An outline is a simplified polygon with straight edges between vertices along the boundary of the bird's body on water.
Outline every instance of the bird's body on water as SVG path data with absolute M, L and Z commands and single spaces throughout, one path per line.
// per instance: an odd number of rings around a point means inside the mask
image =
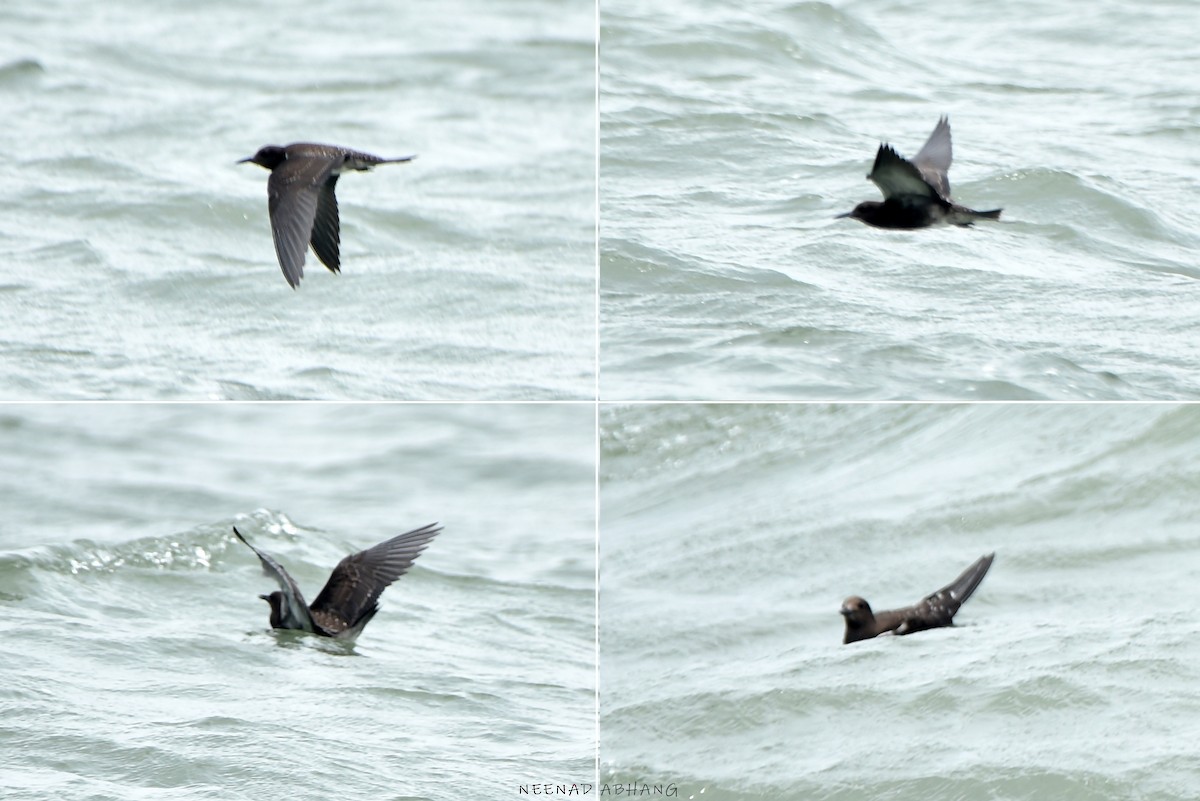
M 845 599 L 840 610 L 845 622 L 844 644 L 870 639 L 886 633 L 904 635 L 928 629 L 953 625 L 953 618 L 961 606 L 974 592 L 990 568 L 994 559 L 994 553 L 979 558 L 952 582 L 913 605 L 899 609 L 873 612 L 866 600 L 858 596 L 851 596 Z
M 274 558 L 249 543 L 234 526 L 234 534 L 259 557 L 265 575 L 273 577 L 281 590 L 258 596 L 270 604 L 270 624 L 272 628 L 298 630 L 340 639 L 354 639 L 379 610 L 378 600 L 384 589 L 405 573 L 428 544 L 443 529 L 435 523 L 394 537 L 371 548 L 347 556 L 334 568 L 327 582 L 311 606 L 307 605 L 296 582 Z

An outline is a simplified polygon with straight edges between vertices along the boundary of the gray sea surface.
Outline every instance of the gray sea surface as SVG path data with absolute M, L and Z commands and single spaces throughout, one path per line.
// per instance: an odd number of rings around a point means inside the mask
M 72 404 L 0 406 L 0 756 L 0 796 L 27 801 L 162 799 L 450 799 L 516 797 L 521 785 L 549 781 L 592 781 L 595 755 L 594 409 L 586 405 L 393 405 L 253 404 L 166 405 Z M 445 527 L 410 570 L 382 594 L 380 611 L 353 645 L 268 627 L 268 606 L 255 596 L 276 589 L 231 526 L 283 563 L 311 602 L 341 557 L 435 520 Z
M 602 781 L 613 787 L 675 789 L 678 798 L 712 801 L 811 801 L 967 799 L 1173 800 L 1195 797 L 1200 781 L 1200 642 L 1195 612 L 1200 573 L 1200 408 L 1190 405 L 967 405 L 633 406 L 606 409 L 602 416 L 600 621 Z M 909 605 L 948 583 L 978 556 L 995 551 L 995 564 L 952 627 L 844 645 L 839 605 L 848 594 L 863 595 L 877 610 Z
M 1200 55 L 1200 5 L 1191 0 L 932 3 L 915 0 L 849 0 L 832 2 L 677 0 L 607 0 L 601 18 L 601 394 L 608 399 L 1192 399 L 1200 397 L 1200 272 L 1196 173 L 1200 172 L 1200 104 L 1195 87 Z M 914 157 L 942 114 L 949 114 L 955 146 L 950 182 L 956 200 L 975 209 L 1004 208 L 1002 221 L 965 228 L 883 231 L 835 216 L 881 194 L 864 178 L 882 141 Z
M 0 179 L 0 399 L 466 399 L 505 400 L 592 398 L 595 384 L 595 4 L 587 0 L 452 0 L 438 3 L 237 1 L 76 3 L 66 0 L 11 0 L 0 5 Z M 268 218 L 265 169 L 235 162 L 263 146 L 298 141 L 328 142 L 386 156 L 418 155 L 414 162 L 345 175 L 336 187 L 341 211 L 342 273 L 331 274 L 309 252 L 302 286 L 290 290 L 276 261 Z

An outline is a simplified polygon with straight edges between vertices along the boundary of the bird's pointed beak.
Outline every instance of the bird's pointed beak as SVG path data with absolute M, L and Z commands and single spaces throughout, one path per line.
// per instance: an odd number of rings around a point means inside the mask
M 849 211 L 835 216 L 835 219 L 848 218 L 853 216 L 853 211 Z
M 260 594 L 258 597 L 263 600 L 269 602 L 270 598 L 268 594 Z
M 254 157 L 250 157 L 244 158 L 234 163 L 238 164 L 252 162 Z

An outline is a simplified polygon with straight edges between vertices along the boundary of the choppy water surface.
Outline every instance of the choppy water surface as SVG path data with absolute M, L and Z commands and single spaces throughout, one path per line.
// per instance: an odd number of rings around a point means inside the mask
M 1200 408 L 1181 407 L 973 405 L 969 406 L 652 406 L 609 409 L 602 421 L 601 643 L 602 779 L 613 784 L 674 783 L 681 798 L 794 801 L 821 799 L 1175 799 L 1192 797 L 1200 781 L 1197 623 L 1194 612 L 1200 580 Z M 843 646 L 839 604 L 848 594 L 861 594 L 880 609 L 906 605 L 946 584 L 977 556 L 995 550 L 995 565 L 952 628 Z
M 1200 397 L 1200 351 L 1195 346 L 1200 297 L 1195 174 L 1200 166 L 1200 115 L 1192 67 L 1200 60 L 1200 6 L 1188 0 L 1005 3 L 992 5 L 889 2 L 645 2 L 614 0 L 602 4 L 601 169 L 602 396 L 611 399 L 1164 399 Z M 944 112 L 951 117 L 955 146 L 951 182 L 957 200 L 975 208 L 1005 207 L 1002 224 L 910 232 L 882 231 L 834 216 L 880 194 L 864 177 L 882 140 L 911 158 Z
M 320 8 L 273 0 L 181 4 L 141 0 L 111 4 L 15 0 L 0 7 L 0 101 L 6 112 L 0 136 L 4 190 L 0 199 L 0 397 L 15 399 L 583 399 L 594 396 L 595 288 L 594 211 L 594 4 L 589 1 L 471 0 L 411 5 L 358 0 Z M 265 143 L 330 142 L 388 156 L 419 155 L 415 162 L 344 176 L 337 187 L 342 219 L 342 274 L 332 275 L 309 254 L 300 290 L 288 289 L 275 259 L 267 213 L 265 170 L 236 162 Z
M 0 407 L 0 637 L 0 784 L 5 798 L 56 801 L 112 799 L 289 798 L 455 799 L 516 797 L 521 783 L 593 779 L 595 742 L 593 409 L 583 407 L 299 406 L 295 405 L 117 406 Z M 410 571 L 382 595 L 380 611 L 353 647 L 306 635 L 272 632 L 259 594 L 274 588 L 251 552 L 232 537 L 232 524 L 286 565 L 310 601 L 342 556 L 433 520 L 445 527 Z

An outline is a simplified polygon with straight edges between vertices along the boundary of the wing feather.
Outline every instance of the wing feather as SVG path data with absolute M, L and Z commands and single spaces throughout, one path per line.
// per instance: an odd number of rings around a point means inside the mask
M 273 170 L 268 181 L 269 211 L 275 247 L 281 268 L 290 286 L 296 287 L 303 276 L 303 264 L 317 212 L 322 188 L 335 166 L 330 159 L 302 157 L 289 157 L 287 164 Z
M 335 633 L 353 629 L 376 611 L 376 604 L 383 590 L 406 572 L 430 542 L 443 528 L 435 523 L 399 535 L 373 547 L 346 557 L 334 569 L 328 581 L 311 606 L 312 615 L 324 627 Z
M 868 178 L 878 186 L 886 199 L 901 198 L 908 196 L 924 197 L 933 200 L 938 199 L 938 194 L 913 163 L 899 156 L 890 145 L 880 145 L 876 158 Z
M 337 274 L 340 270 L 340 228 L 338 206 L 335 191 L 338 175 L 334 174 L 328 177 L 319 191 L 314 222 L 312 226 L 310 239 L 313 250 L 324 265 L 331 271 Z
M 284 602 L 281 616 L 286 628 L 299 628 L 309 631 L 313 630 L 312 620 L 306 603 L 298 586 L 284 567 L 268 554 L 258 549 L 247 541 L 234 526 L 233 531 L 238 538 L 257 555 L 262 565 L 264 575 L 271 577 L 277 582 L 283 595 Z
M 948 173 L 952 160 L 952 146 L 950 129 L 947 116 L 942 115 L 929 138 L 912 161 L 922 175 L 944 199 L 949 199 L 951 194 Z

